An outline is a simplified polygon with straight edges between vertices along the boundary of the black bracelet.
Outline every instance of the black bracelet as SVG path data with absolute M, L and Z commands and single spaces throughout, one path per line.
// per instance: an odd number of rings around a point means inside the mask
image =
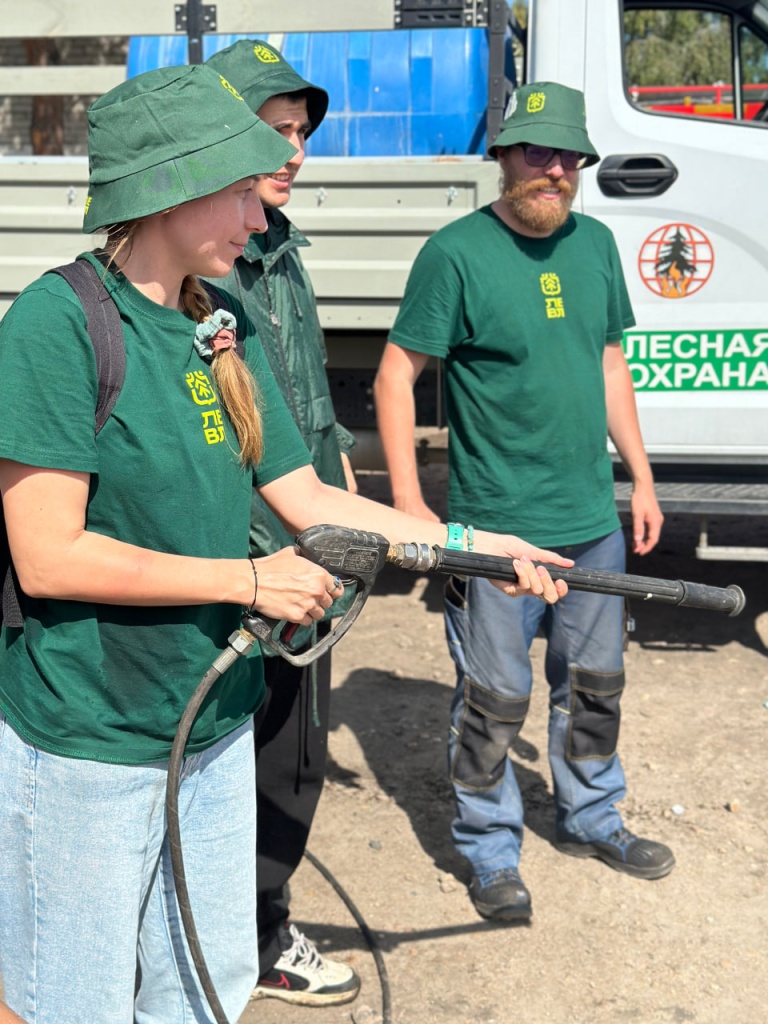
M 253 600 L 250 607 L 248 609 L 248 614 L 254 614 L 255 610 L 255 606 L 258 589 L 258 579 L 256 566 L 253 557 L 248 557 L 253 570 L 254 580 L 254 591 Z

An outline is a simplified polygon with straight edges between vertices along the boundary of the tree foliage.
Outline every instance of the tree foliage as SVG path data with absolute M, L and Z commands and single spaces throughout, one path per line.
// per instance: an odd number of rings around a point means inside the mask
M 739 33 L 739 44 L 741 64 L 742 81 L 746 83 L 768 83 L 768 45 L 754 34 L 748 27 L 742 26 Z
M 730 19 L 726 14 L 689 10 L 640 10 L 625 13 L 624 20 L 626 69 L 628 85 L 648 86 L 655 85 L 710 85 L 717 82 L 729 82 L 731 78 L 731 32 Z
M 524 28 L 527 26 L 528 14 L 528 0 L 515 0 L 511 5 L 512 12 L 520 25 Z

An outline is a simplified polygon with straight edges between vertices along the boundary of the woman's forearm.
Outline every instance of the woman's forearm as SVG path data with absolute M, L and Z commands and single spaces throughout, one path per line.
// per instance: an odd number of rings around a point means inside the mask
M 253 597 L 253 570 L 244 553 L 243 559 L 208 559 L 165 553 L 121 541 L 87 530 L 85 519 L 89 482 L 88 474 L 40 469 L 0 459 L 0 478 L 7 531 L 15 568 L 24 593 L 33 598 L 51 598 L 136 606 L 194 604 L 229 602 L 249 605 Z

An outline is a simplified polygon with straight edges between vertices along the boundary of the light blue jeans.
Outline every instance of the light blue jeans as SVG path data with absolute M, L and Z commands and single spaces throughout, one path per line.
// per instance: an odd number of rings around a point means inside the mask
M 184 938 L 172 880 L 165 821 L 167 761 L 141 767 L 116 765 L 49 755 L 21 739 L 0 713 L 0 969 L 7 1003 L 30 1024 L 195 1024 L 213 1019 L 199 986 Z M 228 1019 L 235 1023 L 241 1014 L 258 977 L 255 905 L 255 801 L 252 721 L 247 723 L 205 752 L 186 758 L 179 798 L 180 825 L 190 902 L 208 969 Z
M 548 748 L 556 808 L 557 837 L 584 841 L 605 838 L 622 825 L 615 804 L 625 796 L 625 778 L 616 750 L 620 714 L 619 701 L 624 683 L 623 660 L 623 600 L 619 598 L 573 591 L 553 606 L 531 597 L 510 598 L 484 579 L 467 579 L 464 601 L 451 580 L 446 587 L 446 633 L 457 672 L 457 686 L 452 705 L 448 752 L 457 810 L 451 829 L 457 850 L 467 858 L 476 876 L 519 864 L 523 835 L 523 803 L 508 749 L 520 731 L 528 709 L 532 683 L 529 648 L 540 627 L 547 638 L 545 672 L 550 689 Z M 575 560 L 577 566 L 624 572 L 626 546 L 620 530 L 597 541 L 567 548 L 561 552 Z

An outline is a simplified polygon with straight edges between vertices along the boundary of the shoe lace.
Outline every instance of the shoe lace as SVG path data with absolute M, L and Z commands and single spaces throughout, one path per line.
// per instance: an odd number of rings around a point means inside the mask
M 623 851 L 636 839 L 636 836 L 623 826 L 610 835 L 608 841 L 618 847 Z
M 294 966 L 300 966 L 314 970 L 321 970 L 324 966 L 323 958 L 317 949 L 295 925 L 291 924 L 288 929 L 293 941 L 289 950 L 284 954 Z
M 480 885 L 483 888 L 494 885 L 498 882 L 509 882 L 513 884 L 520 883 L 521 880 L 519 874 L 515 869 L 509 868 L 502 868 L 478 876 Z

